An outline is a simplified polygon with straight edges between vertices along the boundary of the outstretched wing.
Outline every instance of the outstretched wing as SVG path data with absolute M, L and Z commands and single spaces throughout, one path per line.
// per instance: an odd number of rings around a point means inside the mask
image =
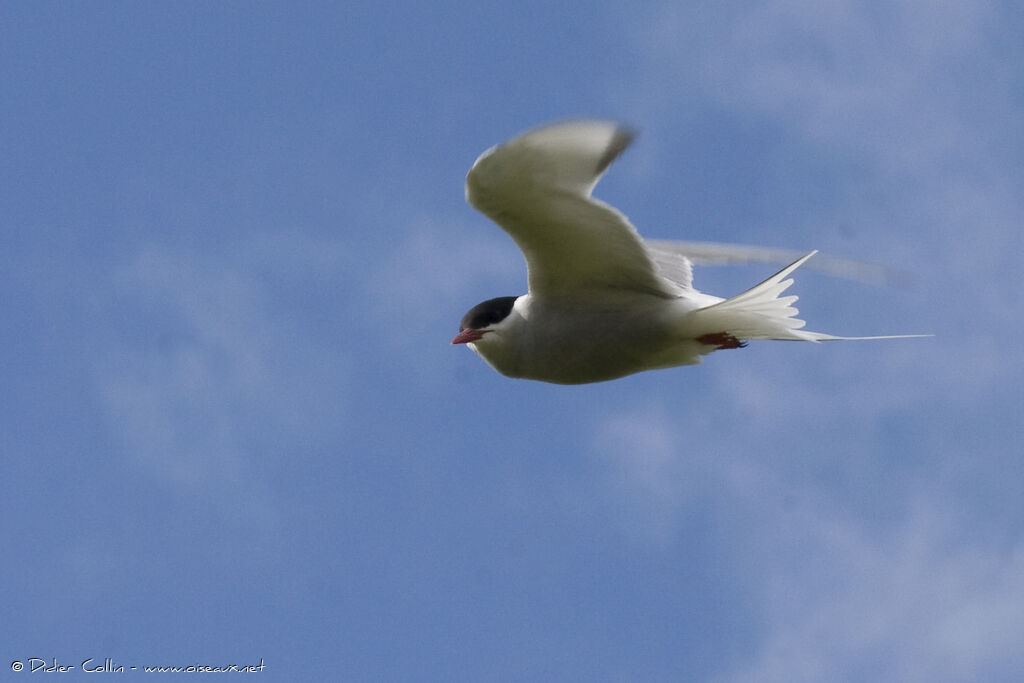
M 472 166 L 466 181 L 467 201 L 502 227 L 522 250 L 528 265 L 530 291 L 535 294 L 582 296 L 605 293 L 610 289 L 642 292 L 670 297 L 679 295 L 680 287 L 662 276 L 638 233 L 625 216 L 612 207 L 589 196 L 610 163 L 628 146 L 634 136 L 626 127 L 610 122 L 584 120 L 557 124 L 533 130 L 485 152 Z

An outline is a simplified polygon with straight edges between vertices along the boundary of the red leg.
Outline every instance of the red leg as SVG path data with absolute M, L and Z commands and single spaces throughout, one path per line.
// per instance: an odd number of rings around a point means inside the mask
M 742 348 L 746 346 L 747 344 L 731 334 L 724 332 L 712 333 L 703 335 L 697 338 L 697 341 L 706 345 L 717 346 L 716 350 Z

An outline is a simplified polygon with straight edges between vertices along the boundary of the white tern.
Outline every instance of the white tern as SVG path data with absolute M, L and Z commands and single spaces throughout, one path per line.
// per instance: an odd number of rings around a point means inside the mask
M 581 384 L 615 379 L 638 372 L 700 363 L 703 356 L 717 350 L 743 348 L 748 340 L 795 340 L 816 342 L 843 339 L 883 339 L 918 336 L 842 337 L 803 330 L 804 321 L 795 318 L 797 296 L 781 296 L 793 282 L 788 276 L 817 252 L 804 254 L 770 278 L 735 296 L 725 299 L 700 292 L 692 284 L 693 260 L 769 260 L 783 251 L 702 243 L 645 242 L 622 212 L 590 196 L 602 174 L 633 140 L 631 129 L 610 121 L 576 120 L 534 129 L 481 154 L 466 179 L 466 200 L 507 232 L 524 254 L 528 268 L 528 294 L 494 298 L 476 305 L 465 314 L 452 344 L 466 344 L 496 370 L 507 376 L 563 384 Z

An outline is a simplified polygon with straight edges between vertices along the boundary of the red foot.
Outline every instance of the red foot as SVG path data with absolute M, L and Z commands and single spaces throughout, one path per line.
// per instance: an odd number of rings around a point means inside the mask
M 706 345 L 716 346 L 717 350 L 743 348 L 747 346 L 746 342 L 741 341 L 737 337 L 725 332 L 707 334 L 697 337 L 697 341 Z

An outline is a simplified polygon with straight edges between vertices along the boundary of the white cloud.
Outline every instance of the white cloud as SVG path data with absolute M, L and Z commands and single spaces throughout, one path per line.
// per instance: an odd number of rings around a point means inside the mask
M 769 590 L 763 595 L 766 637 L 749 663 L 719 680 L 729 682 L 828 680 L 922 681 L 1003 680 L 1024 663 L 1017 638 L 1024 624 L 1024 613 L 1014 607 L 1024 602 L 1024 545 L 1006 549 L 972 545 L 955 513 L 922 496 L 909 515 L 888 532 L 875 535 L 819 498 L 792 515 L 767 515 L 752 536 L 751 555 L 756 559 L 749 575 Z
M 525 293 L 526 269 L 521 253 L 501 229 L 482 216 L 471 224 L 455 219 L 427 218 L 411 219 L 404 231 L 396 230 L 394 243 L 383 257 L 361 271 L 354 316 L 380 330 L 379 342 L 382 352 L 387 354 L 389 366 L 402 373 L 403 382 L 434 388 L 451 379 L 452 363 L 464 363 L 469 350 L 452 348 L 449 342 L 458 330 L 458 324 L 465 311 L 480 301 L 497 296 Z
M 526 274 L 525 262 L 512 240 L 487 218 L 480 216 L 472 224 L 466 225 L 464 220 L 445 220 L 434 218 L 412 219 L 404 232 L 396 232 L 397 239 L 390 251 L 367 278 L 367 291 L 374 293 L 374 301 L 391 302 L 391 307 L 376 313 L 387 318 L 397 307 L 406 317 L 421 318 L 430 313 L 438 306 L 468 301 L 466 308 L 478 302 L 470 300 L 484 281 L 510 287 L 506 294 L 525 292 Z
M 891 516 L 883 518 L 864 503 L 804 475 L 802 462 L 816 453 L 785 453 L 785 443 L 802 443 L 798 434 L 779 440 L 757 427 L 740 425 L 727 443 L 706 443 L 697 416 L 671 420 L 655 405 L 642 410 L 619 412 L 608 418 L 592 446 L 606 467 L 605 491 L 625 532 L 657 546 L 671 547 L 684 525 L 697 514 L 733 553 L 729 574 L 737 581 L 736 590 L 750 597 L 750 619 L 761 626 L 748 657 L 716 679 L 721 682 L 766 681 L 922 681 L 1001 680 L 1024 664 L 1018 641 L 1024 624 L 1024 546 L 996 533 L 980 538 L 971 529 L 975 519 L 955 508 L 956 498 L 936 479 L 916 477 L 897 487 L 908 499 L 886 503 Z
M 928 2 L 909 0 L 880 7 L 857 1 L 772 0 L 724 7 L 667 4 L 654 16 L 645 16 L 632 33 L 655 76 L 649 82 L 658 86 L 674 79 L 681 87 L 661 90 L 653 99 L 673 108 L 679 104 L 664 100 L 665 94 L 681 99 L 697 96 L 721 103 L 736 112 L 770 117 L 798 138 L 855 153 L 861 150 L 881 162 L 918 159 L 929 163 L 951 145 L 963 144 L 965 105 L 962 80 L 949 77 L 950 69 L 975 69 L 989 77 L 992 69 L 1010 69 L 986 50 L 987 32 L 998 18 L 990 3 L 951 3 L 938 8 Z
M 615 504 L 626 514 L 615 516 L 626 525 L 625 532 L 659 543 L 667 542 L 676 534 L 681 514 L 694 503 L 709 472 L 701 449 L 691 451 L 682 447 L 680 435 L 669 426 L 662 411 L 649 404 L 646 409 L 612 415 L 599 427 L 593 447 L 605 463 L 606 478 L 603 485 Z
M 326 425 L 337 425 L 344 400 L 345 353 L 317 334 L 305 312 L 292 312 L 271 285 L 323 277 L 332 253 L 321 245 L 302 249 L 302 239 L 289 239 L 285 250 L 278 239 L 256 238 L 231 253 L 217 256 L 178 249 L 151 247 L 113 274 L 108 315 L 114 333 L 109 354 L 97 367 L 98 388 L 109 415 L 111 428 L 131 462 L 148 474 L 183 492 L 221 492 L 227 507 L 240 507 L 240 515 L 267 515 L 260 476 L 253 472 L 254 457 L 302 457 L 301 446 L 315 441 Z M 274 453 L 277 444 L 290 443 L 288 454 Z M 325 298 L 321 316 L 330 318 Z

